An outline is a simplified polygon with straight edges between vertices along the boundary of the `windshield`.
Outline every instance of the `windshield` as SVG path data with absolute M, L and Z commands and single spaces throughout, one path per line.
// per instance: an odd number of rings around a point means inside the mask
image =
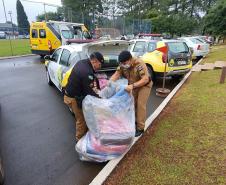
M 91 36 L 89 32 L 87 31 L 83 31 L 81 26 L 80 25 L 76 26 L 72 25 L 68 24 L 70 25 L 60 25 L 61 31 L 62 36 L 66 39 L 91 39 Z
M 185 43 L 181 42 L 169 42 L 168 45 L 169 51 L 170 51 L 174 53 L 188 53 L 189 51 L 189 49 Z
M 66 39 L 73 39 L 73 33 L 69 30 L 62 30 L 62 36 Z

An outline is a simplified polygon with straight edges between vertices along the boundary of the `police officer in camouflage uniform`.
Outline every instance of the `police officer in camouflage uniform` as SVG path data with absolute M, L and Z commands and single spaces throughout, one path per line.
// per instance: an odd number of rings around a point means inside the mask
M 85 121 L 82 109 L 82 102 L 85 97 L 85 96 L 90 95 L 98 97 L 98 92 L 100 88 L 98 80 L 95 74 L 97 70 L 101 68 L 101 64 L 105 63 L 104 62 L 104 58 L 102 54 L 98 52 L 94 52 L 90 55 L 90 59 L 88 59 L 82 60 L 77 62 L 73 68 L 68 80 L 68 82 L 65 88 L 64 102 L 72 109 L 74 113 L 76 118 L 75 122 L 76 128 L 76 142 L 83 136 L 85 135 L 88 129 Z
M 126 78 L 128 81 L 128 85 L 126 88 L 127 91 L 132 93 L 134 97 L 135 103 L 136 128 L 136 132 L 135 137 L 140 136 L 144 131 L 146 116 L 146 107 L 147 103 L 150 93 L 152 85 L 153 84 L 151 80 L 149 75 L 148 70 L 144 62 L 139 59 L 135 58 L 134 59 L 129 51 L 122 51 L 119 55 L 118 59 L 120 64 L 115 72 L 110 79 L 110 80 L 115 81 L 122 77 Z

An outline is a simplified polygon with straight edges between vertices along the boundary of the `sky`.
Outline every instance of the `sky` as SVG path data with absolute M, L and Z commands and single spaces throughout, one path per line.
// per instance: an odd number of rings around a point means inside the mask
M 17 20 L 16 5 L 16 1 L 18 0 L 0 0 L 0 23 L 5 23 L 6 20 L 5 17 L 3 5 L 3 1 L 4 1 L 6 12 L 8 22 L 9 20 L 10 22 L 10 16 L 8 13 L 10 10 L 12 13 L 12 17 L 13 23 L 17 24 Z M 29 22 L 36 21 L 36 16 L 40 14 L 44 13 L 44 8 L 43 4 L 39 3 L 28 2 L 26 1 L 20 0 L 23 6 Z M 43 2 L 56 5 L 61 5 L 61 0 L 31 0 L 29 1 L 39 2 Z M 46 5 L 46 12 L 51 11 L 55 12 L 56 11 L 56 7 L 51 7 Z

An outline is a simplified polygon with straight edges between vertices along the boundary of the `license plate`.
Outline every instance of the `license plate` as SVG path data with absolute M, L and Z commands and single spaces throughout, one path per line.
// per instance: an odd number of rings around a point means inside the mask
M 188 63 L 185 61 L 177 61 L 178 65 L 184 65 Z

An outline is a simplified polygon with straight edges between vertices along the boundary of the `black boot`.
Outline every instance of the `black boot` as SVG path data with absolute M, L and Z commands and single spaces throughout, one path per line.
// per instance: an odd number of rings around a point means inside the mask
M 136 129 L 135 137 L 137 137 L 143 134 L 144 130 L 143 128 L 142 130 Z

